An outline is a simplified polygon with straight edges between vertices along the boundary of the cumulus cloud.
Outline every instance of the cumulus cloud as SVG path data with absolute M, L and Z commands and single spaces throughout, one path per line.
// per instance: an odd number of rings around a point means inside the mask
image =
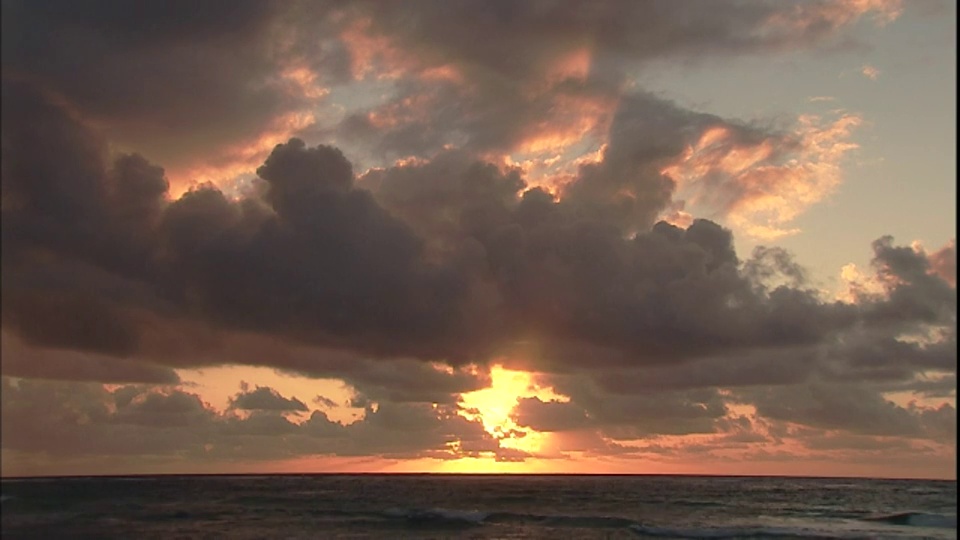
M 680 184 L 678 190 L 687 207 L 698 212 L 714 212 L 748 235 L 767 241 L 800 232 L 797 228 L 785 228 L 798 216 L 810 207 L 831 195 L 841 182 L 841 164 L 844 157 L 858 146 L 849 141 L 852 132 L 862 121 L 854 114 L 843 114 L 831 121 L 814 115 L 800 116 L 796 125 L 786 130 L 760 129 L 717 120 L 698 134 L 698 140 L 689 142 L 684 152 L 676 154 L 673 161 L 665 171 Z
M 184 457 L 201 461 L 226 458 L 266 460 L 320 454 L 344 456 L 373 455 L 396 458 L 430 457 L 440 459 L 496 454 L 512 455 L 509 449 L 500 450 L 498 442 L 478 422 L 465 419 L 450 408 L 418 404 L 394 404 L 387 402 L 368 408 L 364 419 L 346 426 L 330 421 L 323 412 L 314 411 L 308 419 L 296 422 L 280 414 L 286 410 L 301 409 L 299 399 L 286 398 L 267 386 L 239 394 L 232 407 L 253 410 L 249 415 L 240 416 L 212 409 L 195 394 L 180 390 L 159 391 L 148 386 L 121 386 L 110 392 L 98 384 L 15 380 L 3 377 L 2 433 L 5 451 L 38 452 L 65 456 L 86 455 L 103 457 L 146 454 L 174 462 Z
M 197 163 L 197 148 L 205 149 L 204 160 L 225 159 L 236 145 L 248 146 L 295 113 L 303 112 L 315 99 L 296 81 L 282 75 L 298 68 L 294 61 L 308 52 L 289 22 L 296 19 L 306 26 L 322 22 L 326 8 L 317 2 L 306 12 L 295 6 L 273 6 L 255 2 L 211 2 L 199 7 L 184 2 L 136 8 L 108 0 L 90 4 L 81 9 L 71 2 L 55 1 L 41 7 L 31 2 L 10 2 L 3 5 L 3 77 L 30 81 L 70 106 L 76 113 L 95 122 L 126 147 L 140 148 L 172 165 L 185 166 Z M 310 57 L 313 69 L 322 66 L 328 81 L 343 77 L 345 58 L 330 47 L 312 45 Z
M 528 427 L 540 432 L 570 431 L 586 427 L 590 425 L 589 419 L 585 410 L 568 402 L 550 401 L 544 401 L 537 397 L 519 399 L 518 403 L 513 412 L 515 420 L 519 426 Z
M 854 384 L 811 384 L 811 385 L 763 391 L 752 400 L 757 406 L 758 413 L 771 419 L 798 423 L 807 426 L 834 430 L 838 429 L 865 435 L 922 437 L 936 439 L 946 443 L 953 437 L 949 429 L 943 429 L 956 415 L 955 409 L 947 404 L 934 408 L 913 406 L 903 407 L 883 398 L 880 394 Z
M 282 396 L 275 390 L 268 387 L 257 386 L 253 391 L 248 388 L 243 388 L 244 384 L 242 387 L 242 391 L 230 399 L 230 407 L 235 409 L 253 411 L 308 411 L 307 406 L 303 402 L 296 398 L 287 398 Z
M 957 262 L 956 243 L 955 239 L 940 249 L 934 252 L 929 254 L 929 258 L 931 270 L 948 284 L 955 287 L 956 285 L 957 272 L 956 268 Z
M 122 356 L 161 355 L 149 349 L 148 327 L 192 321 L 222 332 L 274 335 L 307 345 L 354 350 L 362 356 L 411 357 L 457 363 L 481 361 L 513 342 L 536 336 L 549 349 L 553 339 L 606 350 L 615 363 L 661 362 L 756 348 L 822 344 L 864 321 L 908 330 L 924 324 L 950 324 L 956 290 L 934 272 L 927 257 L 884 238 L 875 243 L 877 272 L 888 293 L 860 304 L 823 301 L 805 285 L 803 270 L 777 249 L 760 250 L 745 263 L 735 254 L 731 232 L 708 220 L 695 220 L 687 229 L 651 221 L 669 195 L 669 180 L 649 165 L 684 143 L 661 139 L 657 146 L 610 145 L 600 163 L 586 167 L 558 200 L 538 188 L 527 189 L 519 173 L 451 153 L 426 164 L 412 163 L 355 178 L 351 165 L 335 147 L 308 147 L 299 139 L 277 146 L 261 168 L 257 193 L 235 201 L 211 186 L 195 190 L 172 202 L 162 200 L 163 172 L 138 156 L 121 156 L 110 169 L 98 147 L 61 146 L 75 154 L 59 163 L 86 162 L 88 187 L 81 196 L 59 199 L 63 190 L 75 188 L 66 174 L 43 171 L 49 161 L 28 151 L 40 133 L 10 131 L 6 148 L 13 152 L 3 186 L 17 204 L 4 209 L 4 228 L 14 247 L 4 258 L 5 322 L 12 331 L 31 344 Z M 654 118 L 679 125 L 713 122 L 712 117 L 662 108 L 659 101 L 644 98 L 640 126 Z M 27 93 L 26 103 L 51 119 L 46 126 L 88 135 L 62 111 Z M 319 359 L 276 365 L 306 372 L 325 363 Z M 26 181 L 37 168 L 50 183 L 44 193 Z M 638 123 L 624 119 L 622 140 L 645 139 L 631 133 Z M 62 221 L 67 214 L 90 225 L 86 232 Z M 34 256 L 39 248 L 56 254 L 58 264 Z M 69 310 L 84 316 L 66 319 L 54 316 Z M 52 205 L 58 199 L 72 214 Z M 634 190 L 624 203 L 622 190 Z

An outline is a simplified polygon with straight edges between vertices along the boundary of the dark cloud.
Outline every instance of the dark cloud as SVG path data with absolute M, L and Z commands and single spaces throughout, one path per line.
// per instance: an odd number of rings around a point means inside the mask
M 204 432 L 214 414 L 204 408 L 195 395 L 186 395 L 176 391 L 171 394 L 150 396 L 137 391 L 119 391 L 115 397 L 99 384 L 26 380 L 14 382 L 4 376 L 2 390 L 1 425 L 4 450 L 39 453 L 62 458 L 80 455 L 116 456 L 165 454 L 169 455 L 197 453 L 203 450 Z
M 909 380 L 905 381 L 896 381 L 881 388 L 885 391 L 892 392 L 910 392 L 928 398 L 955 399 L 957 384 L 956 374 L 954 373 L 932 377 L 922 373 Z
M 955 409 L 949 405 L 936 409 L 922 409 L 914 406 L 904 407 L 887 400 L 879 393 L 865 386 L 856 384 L 834 384 L 814 383 L 807 385 L 764 389 L 747 395 L 748 401 L 756 405 L 758 414 L 776 420 L 786 421 L 822 429 L 847 431 L 863 435 L 894 436 L 937 439 L 948 443 L 949 430 L 943 428 L 949 423 L 951 416 L 955 419 Z
M 397 73 L 388 103 L 349 112 L 339 131 L 384 154 L 426 155 L 451 142 L 475 149 L 511 148 L 539 131 L 544 123 L 570 124 L 569 100 L 605 101 L 604 110 L 613 105 L 629 70 L 663 59 L 697 59 L 837 44 L 840 32 L 863 15 L 893 16 L 889 6 L 830 5 L 824 1 L 789 7 L 763 2 L 724 1 L 709 15 L 675 2 L 536 2 L 521 6 L 499 2 L 465 1 L 439 8 L 428 2 L 411 6 L 384 6 L 374 2 L 207 2 L 201 7 L 183 1 L 134 8 L 113 0 L 89 2 L 82 8 L 62 0 L 38 4 L 18 0 L 3 4 L 3 78 L 30 81 L 104 127 L 111 136 L 170 165 L 195 158 L 198 147 L 208 151 L 207 164 L 224 159 L 215 153 L 255 139 L 292 113 L 309 112 L 324 98 L 305 90 L 295 72 L 306 69 L 320 87 L 341 87 L 361 74 Z M 366 113 L 403 120 L 386 130 Z
M 85 381 L 100 381 L 106 383 L 143 383 L 167 385 L 175 385 L 180 383 L 180 378 L 172 368 L 143 361 L 117 358 L 108 355 L 87 353 L 70 350 L 31 347 L 25 344 L 16 336 L 4 331 L 0 340 L 0 358 L 2 358 L 3 374 L 12 377 L 60 380 Z
M 405 224 L 384 211 L 367 191 L 353 187 L 349 163 L 333 148 L 306 149 L 300 140 L 279 146 L 258 172 L 267 184 L 263 200 L 249 199 L 235 203 L 210 187 L 189 193 L 168 207 L 159 231 L 173 279 L 178 280 L 174 294 L 190 304 L 191 311 L 243 330 L 282 331 L 316 343 L 364 349 L 380 354 L 413 353 L 421 355 L 452 355 L 449 349 L 462 329 L 457 305 L 465 287 L 456 273 L 429 263 L 422 258 L 422 242 Z
M 243 410 L 256 411 L 308 411 L 307 406 L 301 401 L 295 397 L 287 398 L 281 395 L 274 389 L 267 387 L 258 386 L 253 390 L 244 390 L 230 398 L 230 408 Z
M 518 425 L 539 426 L 549 431 L 567 431 L 589 427 L 614 440 L 630 440 L 663 435 L 682 435 L 696 433 L 716 433 L 719 429 L 719 423 L 728 412 L 728 400 L 715 388 L 709 388 L 679 391 L 671 390 L 652 390 L 648 388 L 630 388 L 620 385 L 616 378 L 618 371 L 605 370 L 592 372 L 586 371 L 573 375 L 545 377 L 540 383 L 549 385 L 556 391 L 570 398 L 570 402 L 544 402 L 538 399 L 522 400 L 516 412 Z
M 895 246 L 893 237 L 885 236 L 873 242 L 874 259 L 872 263 L 876 270 L 879 278 L 887 290 L 888 301 L 876 303 L 868 314 L 879 322 L 899 323 L 903 324 L 912 321 L 916 324 L 951 325 L 956 328 L 957 297 L 956 287 L 952 286 L 931 268 L 931 263 L 924 253 L 905 246 Z
M 563 191 L 564 201 L 594 219 L 614 219 L 619 227 L 641 232 L 652 226 L 657 216 L 666 209 L 676 187 L 674 180 L 662 172 L 670 161 L 681 155 L 686 147 L 693 144 L 703 130 L 712 125 L 725 123 L 715 116 L 684 110 L 669 102 L 650 95 L 639 94 L 624 98 L 619 105 L 611 126 L 606 147 L 599 163 L 582 165 L 576 179 Z
M 393 214 L 410 224 L 424 238 L 439 243 L 447 251 L 461 249 L 471 236 L 482 234 L 488 229 L 509 223 L 511 215 L 519 200 L 518 195 L 526 186 L 518 170 L 503 171 L 494 165 L 476 159 L 462 151 L 450 151 L 439 154 L 426 163 L 371 170 L 358 180 L 360 185 L 372 191 L 380 203 Z
M 380 354 L 405 351 L 419 355 L 456 356 L 450 349 L 463 329 L 457 309 L 465 288 L 456 272 L 427 263 L 422 257 L 422 242 L 406 225 L 383 210 L 366 190 L 354 189 L 350 165 L 332 148 L 307 149 L 297 140 L 277 148 L 259 172 L 264 180 L 265 196 L 233 203 L 215 188 L 201 188 L 168 205 L 158 201 L 158 190 L 141 181 L 143 174 L 156 185 L 163 175 L 138 157 L 120 157 L 114 175 L 104 166 L 102 152 L 36 133 L 18 131 L 26 122 L 4 116 L 4 194 L 23 203 L 3 207 L 4 236 L 11 239 L 11 252 L 4 255 L 4 320 L 35 343 L 125 355 L 136 353 L 145 328 L 132 308 L 158 309 L 176 317 L 204 317 L 235 328 L 273 331 L 281 328 L 308 341 L 365 348 Z M 84 276 L 63 276 L 65 265 L 28 261 L 42 248 L 63 259 L 93 264 L 92 270 L 142 288 L 149 299 L 115 298 L 122 289 L 104 295 L 94 294 L 94 283 L 82 283 Z M 81 129 L 57 108 L 37 104 L 35 113 L 50 120 L 37 123 L 56 132 Z M 62 156 L 61 170 L 47 172 L 49 159 L 39 150 L 50 145 L 77 153 Z M 73 163 L 89 163 L 85 186 L 70 181 Z M 120 234 L 140 231 L 137 245 L 128 245 Z M 39 174 L 50 184 L 40 191 L 30 179 Z M 37 266 L 51 268 L 48 280 L 38 279 Z M 114 208 L 120 217 L 139 219 L 135 224 L 110 218 Z M 3 102 L 12 109 L 18 98 L 15 94 Z M 57 294 L 51 293 L 52 280 L 59 280 Z M 162 215 L 142 210 L 162 207 Z
M 280 75 L 307 46 L 296 40 L 291 21 L 298 20 L 305 26 L 323 21 L 327 7 L 315 1 L 306 12 L 291 3 L 286 6 L 253 1 L 225 2 L 216 0 L 199 6 L 181 1 L 134 6 L 113 0 L 97 1 L 80 6 L 72 2 L 58 0 L 38 5 L 24 0 L 3 3 L 3 45 L 2 64 L 4 78 L 27 80 L 61 99 L 85 117 L 95 119 L 119 140 L 170 162 L 192 157 L 198 148 L 213 149 L 255 136 L 279 116 L 302 108 L 308 102 L 300 92 Z M 323 66 L 336 65 L 335 55 L 325 54 L 322 46 L 313 45 L 311 58 Z M 332 76 L 336 70 L 324 70 Z
M 386 401 L 375 408 L 368 407 L 364 421 L 349 425 L 347 430 L 350 443 L 347 452 L 357 455 L 368 454 L 371 447 L 380 449 L 385 455 L 402 458 L 421 457 L 425 449 L 431 449 L 429 457 L 448 458 L 467 456 L 476 456 L 481 452 L 499 452 L 499 442 L 485 431 L 479 421 L 468 420 L 457 414 L 454 407 L 436 407 L 426 404 L 393 404 Z
M 873 333 L 861 334 L 851 333 L 843 344 L 830 351 L 830 361 L 821 364 L 821 374 L 835 380 L 860 381 L 907 381 L 916 373 L 932 372 L 948 372 L 956 370 L 957 345 L 955 335 L 943 336 L 939 341 L 928 343 L 898 339 Z
M 327 409 L 334 408 L 338 406 L 337 402 L 333 401 L 333 400 L 322 395 L 318 395 L 311 401 L 321 407 Z
M 179 390 L 160 392 L 148 386 L 123 386 L 111 392 L 97 384 L 15 380 L 4 377 L 2 381 L 2 435 L 5 451 L 36 452 L 58 456 L 85 455 L 106 457 L 141 454 L 175 460 L 185 457 L 201 461 L 220 459 L 273 459 L 321 454 L 343 456 L 378 455 L 396 458 L 432 457 L 442 459 L 503 453 L 505 457 L 511 456 L 479 423 L 459 416 L 453 408 L 423 404 L 396 404 L 385 402 L 367 409 L 365 418 L 346 426 L 329 420 L 324 413 L 315 410 L 308 420 L 300 422 L 286 418 L 281 410 L 260 408 L 243 417 L 211 410 L 197 395 Z M 260 402 L 269 401 L 274 405 L 285 398 L 271 388 L 261 387 L 245 396 L 258 396 Z
M 574 131 L 577 138 L 594 134 L 606 126 L 631 73 L 652 63 L 667 60 L 701 61 L 737 55 L 836 46 L 841 29 L 872 10 L 875 15 L 893 16 L 893 7 L 840 5 L 817 2 L 795 6 L 756 2 L 719 2 L 711 14 L 681 3 L 664 1 L 536 2 L 521 4 L 465 0 L 435 10 L 427 3 L 416 8 L 352 2 L 347 12 L 363 22 L 364 34 L 372 43 L 347 40 L 355 68 L 394 74 L 391 96 L 385 102 L 348 115 L 337 131 L 348 139 L 372 142 L 375 157 L 430 156 L 448 143 L 479 151 L 512 151 L 546 129 L 570 129 L 592 109 L 594 125 Z M 566 114 L 571 106 L 580 110 L 577 121 Z
M 638 3 L 627 1 L 530 2 L 521 4 L 505 1 L 486 2 L 464 0 L 454 2 L 443 9 L 410 9 L 373 3 L 355 3 L 353 7 L 372 17 L 377 30 L 430 57 L 457 61 L 486 68 L 501 76 L 516 77 L 544 68 L 550 60 L 576 46 L 592 46 L 601 54 L 628 60 L 644 61 L 674 57 L 702 57 L 732 53 L 769 51 L 783 48 L 825 44 L 841 28 L 868 11 L 856 6 L 838 6 L 833 10 L 824 2 L 812 2 L 807 5 L 787 6 L 762 2 L 719 2 L 711 12 L 704 12 L 695 6 L 666 0 Z M 887 6 L 876 6 L 877 15 L 887 15 Z
M 30 344 L 121 356 L 156 355 L 157 329 L 169 325 L 209 326 L 214 332 L 247 332 L 366 355 L 463 362 L 481 361 L 523 339 L 540 341 L 539 366 L 547 371 L 582 366 L 584 357 L 602 358 L 605 367 L 638 367 L 736 355 L 750 362 L 776 349 L 791 349 L 797 365 L 776 380 L 801 380 L 810 369 L 802 358 L 829 355 L 863 370 L 862 347 L 931 325 L 955 325 L 956 290 L 932 271 L 927 256 L 883 238 L 875 244 L 877 270 L 889 289 L 889 298 L 865 298 L 859 305 L 824 301 L 806 285 L 802 270 L 782 251 L 761 248 L 745 263 L 735 254 L 731 232 L 708 220 L 696 220 L 686 229 L 662 223 L 630 234 L 641 222 L 619 219 L 617 202 L 584 195 L 594 177 L 584 172 L 560 201 L 525 185 L 521 175 L 450 151 L 429 162 L 370 172 L 356 182 L 349 162 L 334 147 L 308 147 L 298 139 L 277 147 L 259 170 L 258 192 L 234 201 L 213 187 L 202 187 L 166 203 L 162 170 L 136 155 L 119 156 L 109 168 L 103 146 L 86 142 L 96 138 L 59 109 L 19 86 L 4 106 L 22 102 L 47 131 L 26 130 L 20 117 L 4 121 L 4 190 L 15 203 L 3 208 L 4 232 L 14 243 L 4 257 L 4 325 Z M 476 377 L 457 372 L 453 379 L 428 366 L 407 382 L 400 370 L 378 375 L 374 364 L 299 355 L 244 359 L 317 375 L 354 378 L 372 394 L 396 400 L 448 402 L 454 393 L 474 388 Z M 915 358 L 885 376 L 903 379 L 922 368 L 944 368 L 950 341 L 922 348 L 906 344 L 898 350 Z M 636 119 L 680 126 L 714 121 L 645 97 L 636 102 L 666 115 L 640 114 Z M 642 142 L 621 148 L 613 141 L 600 164 L 657 162 L 657 144 L 644 151 L 645 137 L 624 136 Z M 744 377 L 764 380 L 731 365 L 714 382 Z M 52 142 L 63 158 L 51 171 L 43 151 Z M 70 163 L 84 170 L 82 190 L 72 181 Z M 636 201 L 652 204 L 644 216 L 661 206 L 656 196 L 638 195 Z M 37 174 L 45 179 L 42 190 L 28 180 Z M 640 187 L 650 181 L 623 173 Z M 874 359 L 877 366 L 895 363 Z
M 115 394 L 117 410 L 112 419 L 115 423 L 152 427 L 176 427 L 201 426 L 211 421 L 213 413 L 207 409 L 198 396 L 180 391 L 174 391 L 168 394 L 164 394 L 153 392 L 144 392 L 137 395 L 131 396 L 129 390 L 120 389 Z
M 956 286 L 957 270 L 957 262 L 956 241 L 954 239 L 941 249 L 928 255 L 932 271 L 934 272 L 946 282 L 954 287 Z
M 591 424 L 585 410 L 569 403 L 554 401 L 544 401 L 536 397 L 530 398 L 520 398 L 516 407 L 513 411 L 513 417 L 519 426 L 531 428 L 536 431 L 543 432 L 570 431 L 587 427 Z

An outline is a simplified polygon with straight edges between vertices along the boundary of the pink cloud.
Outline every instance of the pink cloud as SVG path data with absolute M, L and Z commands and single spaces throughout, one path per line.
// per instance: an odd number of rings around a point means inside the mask
M 863 122 L 858 115 L 843 114 L 837 118 L 827 119 L 812 115 L 801 116 L 790 131 L 781 135 L 769 135 L 758 141 L 745 141 L 735 135 L 730 126 L 716 125 L 703 130 L 697 142 L 689 147 L 663 172 L 678 181 L 678 199 L 686 201 L 689 208 L 699 210 L 701 214 L 723 216 L 732 226 L 755 238 L 770 240 L 799 232 L 791 223 L 804 212 L 830 195 L 842 181 L 842 159 L 858 146 L 850 140 L 852 131 Z

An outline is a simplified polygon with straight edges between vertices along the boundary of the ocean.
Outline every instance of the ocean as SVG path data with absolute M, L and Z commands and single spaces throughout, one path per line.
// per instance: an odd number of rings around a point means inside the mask
M 505 475 L 362 475 L 166 476 L 2 479 L 2 538 L 167 539 L 219 538 L 242 539 L 433 539 L 456 538 L 481 539 L 760 538 L 956 538 L 957 482 L 951 481 L 767 477 Z

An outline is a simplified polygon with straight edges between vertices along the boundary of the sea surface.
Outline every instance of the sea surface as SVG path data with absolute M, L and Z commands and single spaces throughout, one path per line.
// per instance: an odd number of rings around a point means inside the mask
M 273 475 L 265 476 L 161 476 L 9 479 L 1 480 L 2 538 L 106 538 L 141 539 L 215 538 L 428 539 L 457 538 L 483 539 L 754 538 L 956 538 L 957 485 L 954 481 L 801 478 L 766 477 L 448 475 Z

